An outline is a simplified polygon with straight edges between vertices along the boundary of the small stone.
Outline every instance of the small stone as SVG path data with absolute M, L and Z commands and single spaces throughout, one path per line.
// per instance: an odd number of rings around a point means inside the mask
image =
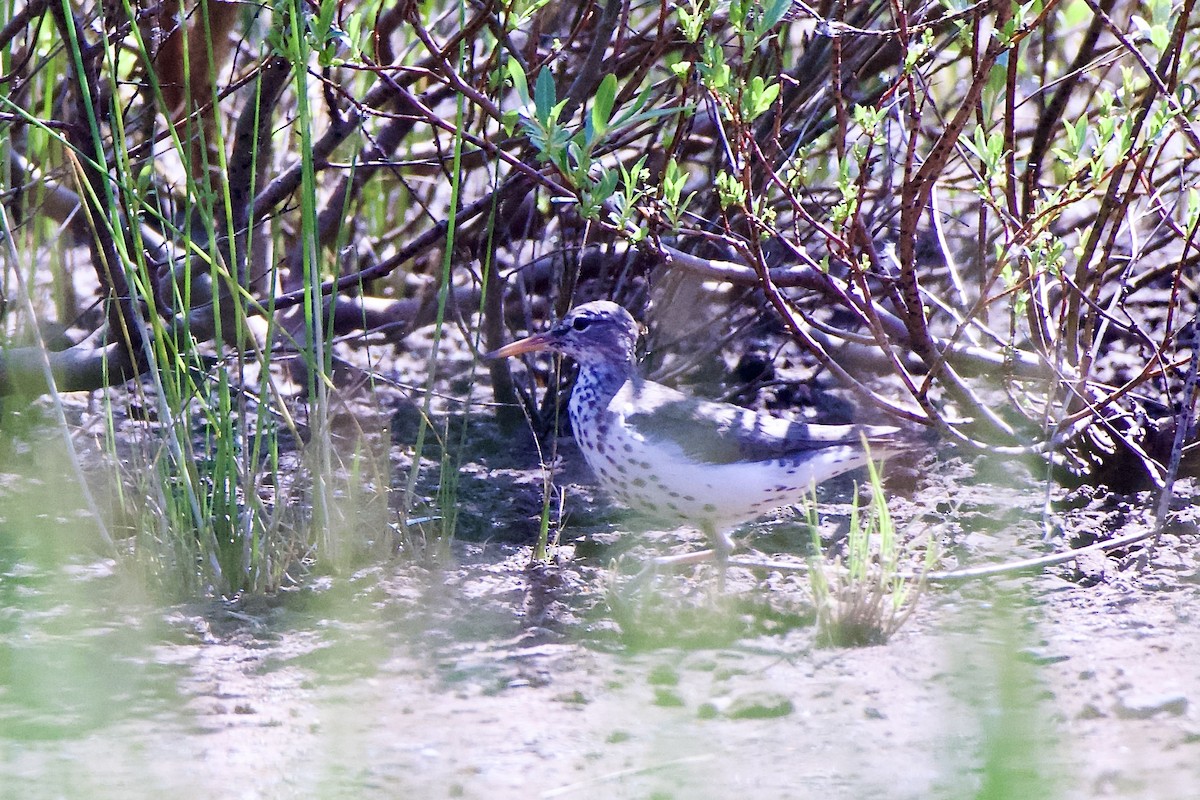
M 575 705 L 587 705 L 590 701 L 582 691 L 578 689 L 558 695 L 555 699 L 563 703 Z
M 1161 713 L 1173 716 L 1181 716 L 1187 712 L 1189 702 L 1186 696 L 1179 694 L 1163 694 L 1159 695 L 1127 695 L 1119 697 L 1115 710 L 1117 717 L 1124 719 L 1149 719 Z
M 726 710 L 726 716 L 732 719 L 762 719 L 783 717 L 791 714 L 795 709 L 791 699 L 779 693 L 763 691 L 750 693 L 734 698 Z
M 1033 648 L 1022 648 L 1017 654 L 1018 659 L 1026 663 L 1041 666 L 1062 662 L 1071 658 L 1067 655 L 1052 653 Z

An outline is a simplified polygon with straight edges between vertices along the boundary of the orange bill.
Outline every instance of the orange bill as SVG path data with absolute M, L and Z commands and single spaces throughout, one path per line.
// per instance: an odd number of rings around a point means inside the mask
M 553 338 L 550 333 L 546 332 L 533 335 L 506 345 L 488 353 L 482 357 L 486 360 L 493 360 L 520 355 L 545 349 L 552 344 Z

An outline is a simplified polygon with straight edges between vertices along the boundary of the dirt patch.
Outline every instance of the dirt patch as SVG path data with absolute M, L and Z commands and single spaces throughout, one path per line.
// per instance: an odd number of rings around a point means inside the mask
M 905 629 L 886 646 L 839 651 L 815 647 L 805 584 L 793 576 L 732 570 L 727 592 L 719 595 L 708 567 L 660 577 L 635 591 L 604 555 L 578 556 L 564 546 L 553 563 L 530 569 L 528 546 L 458 542 L 443 564 L 391 560 L 269 600 L 185 607 L 136 623 L 122 646 L 93 662 L 109 677 L 103 691 L 126 700 L 82 731 L 66 726 L 54 737 L 4 739 L 6 794 L 46 798 L 88 787 L 91 797 L 125 796 L 129 786 L 184 797 L 620 797 L 911 798 L 974 796 L 998 779 L 1027 793 L 1003 796 L 1190 798 L 1200 774 L 1200 651 L 1200 586 L 1188 536 L 1166 540 L 1150 570 L 1138 573 L 1111 559 L 1101 579 L 1083 587 L 1073 569 L 1037 578 L 1016 577 L 934 590 Z M 112 567 L 87 573 L 88 594 L 106 599 L 108 613 L 62 631 L 63 607 L 48 617 L 18 619 L 19 631 L 81 640 L 96 635 L 97 619 L 116 614 L 121 577 Z M 969 521 L 1004 492 L 976 490 L 958 504 L 968 546 L 1013 534 L 1011 523 L 995 531 Z M 691 532 L 622 534 L 636 543 L 627 556 L 696 544 Z M 752 543 L 779 545 L 785 523 L 779 520 Z M 598 548 L 612 531 L 607 523 L 580 538 Z
M 416 492 L 434 512 L 445 454 L 458 460 L 456 537 L 445 541 L 436 522 L 414 527 L 404 541 L 376 530 L 368 557 L 274 597 L 164 608 L 129 570 L 87 554 L 68 510 L 18 520 L 50 526 L 20 547 L 0 552 L 7 609 L 0 618 L 0 795 L 126 797 L 130 790 L 183 797 L 472 797 L 787 798 L 1073 797 L 1186 798 L 1200 779 L 1200 589 L 1191 483 L 1182 486 L 1173 523 L 1158 546 L 1081 559 L 1040 576 L 1016 575 L 932 589 L 906 627 L 888 645 L 843 651 L 817 647 L 808 580 L 784 571 L 732 569 L 722 594 L 708 566 L 635 578 L 652 556 L 692 551 L 705 545 L 697 530 L 651 530 L 598 495 L 569 437 L 534 437 L 447 401 L 429 449 L 421 454 Z M 1058 492 L 1047 517 L 1045 487 L 1023 464 L 934 450 L 889 466 L 889 496 L 902 531 L 938 542 L 944 569 L 1032 556 L 1149 524 L 1150 497 Z M 397 388 L 343 399 L 347 436 L 373 436 L 398 489 L 414 460 L 409 444 L 420 416 Z M 794 512 L 782 511 L 744 530 L 741 555 L 800 564 L 809 556 L 810 534 Z M 822 487 L 822 540 L 833 547 L 844 534 L 853 477 Z M 529 566 L 547 484 L 539 460 L 553 465 L 552 535 L 560 538 L 549 563 Z M 66 564 L 35 547 L 47 541 L 68 542 Z M 92 430 L 87 408 L 75 409 L 80 430 Z M 383 506 L 394 514 L 405 502 L 393 494 Z M 465 360 L 446 379 L 464 381 Z M 25 478 L 3 484 L 14 497 Z

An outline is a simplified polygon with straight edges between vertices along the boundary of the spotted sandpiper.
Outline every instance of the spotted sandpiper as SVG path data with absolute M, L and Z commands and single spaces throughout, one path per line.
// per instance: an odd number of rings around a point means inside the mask
M 637 324 L 627 310 L 612 301 L 594 301 L 575 307 L 552 329 L 509 344 L 483 356 L 487 359 L 498 359 L 546 349 L 573 358 L 580 367 L 569 402 L 569 416 L 576 442 L 605 489 L 628 506 L 660 520 L 690 523 L 702 529 L 713 540 L 714 552 L 694 555 L 714 555 L 722 569 L 733 546 L 728 530 L 773 509 L 802 501 L 817 483 L 865 464 L 870 455 L 880 457 L 898 449 L 894 427 L 813 424 L 762 414 L 727 403 L 698 400 L 639 376 L 636 363 Z

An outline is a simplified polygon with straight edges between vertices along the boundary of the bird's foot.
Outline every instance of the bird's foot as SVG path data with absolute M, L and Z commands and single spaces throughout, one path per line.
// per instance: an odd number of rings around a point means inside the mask
M 715 563 L 718 574 L 718 591 L 724 592 L 726 569 L 730 562 L 730 554 L 735 546 L 731 537 L 723 533 L 709 533 L 715 547 L 697 551 L 653 558 L 640 570 L 630 583 L 631 587 L 638 588 L 655 576 L 664 568 L 671 569 L 675 567 L 709 563 Z
M 668 556 L 660 556 L 652 559 L 651 564 L 657 567 L 670 567 L 706 563 L 720 558 L 716 549 L 706 549 L 704 550 Z
M 714 560 L 717 556 L 715 550 L 711 549 L 666 556 L 660 556 L 649 559 L 626 584 L 626 590 L 639 591 L 659 575 L 661 571 L 668 571 L 677 567 L 708 563 Z

